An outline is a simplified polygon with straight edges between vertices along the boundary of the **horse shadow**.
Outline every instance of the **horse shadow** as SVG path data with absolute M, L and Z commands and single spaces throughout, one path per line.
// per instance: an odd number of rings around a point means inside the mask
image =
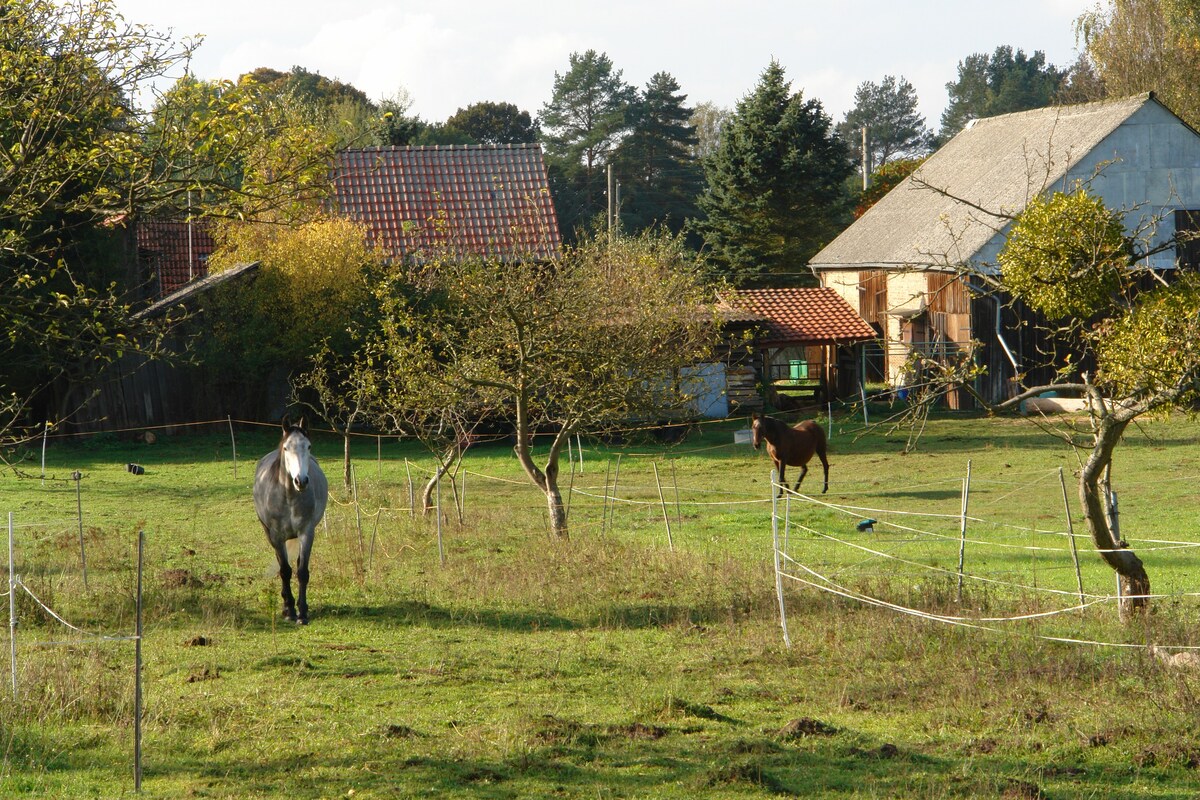
M 365 603 L 318 605 L 313 607 L 312 620 L 314 624 L 346 622 L 375 624 L 391 628 L 426 627 L 437 629 L 471 628 L 509 633 L 572 632 L 602 628 L 634 630 L 657 629 L 674 625 L 705 625 L 727 622 L 732 612 L 727 605 L 713 604 L 696 606 L 683 604 L 657 603 L 614 604 L 600 612 L 577 618 L 539 611 L 483 610 L 452 608 L 414 600 L 401 600 L 373 604 Z M 274 624 L 265 617 L 250 627 L 269 628 Z

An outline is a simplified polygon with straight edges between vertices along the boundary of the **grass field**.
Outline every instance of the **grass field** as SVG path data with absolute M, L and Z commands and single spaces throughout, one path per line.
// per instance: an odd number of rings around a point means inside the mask
M 1145 561 L 1158 599 L 1146 620 L 1122 626 L 1110 599 L 1114 577 L 1080 536 L 1080 573 L 1088 605 L 1080 612 L 1058 469 L 1064 468 L 1077 534 L 1076 457 L 1025 420 L 935 419 L 914 453 L 903 455 L 904 434 L 854 436 L 855 419 L 835 420 L 828 507 L 795 496 L 778 507 L 791 575 L 914 610 L 958 617 L 972 627 L 934 622 L 784 579 L 790 648 L 783 645 L 773 564 L 769 466 L 765 455 L 732 443 L 737 422 L 703 427 L 678 444 L 585 442 L 584 467 L 571 478 L 570 541 L 547 537 L 543 499 L 522 475 L 508 445 L 480 445 L 467 454 L 461 519 L 444 485 L 441 562 L 435 519 L 409 515 L 407 475 L 422 476 L 432 460 L 410 443 L 356 439 L 357 506 L 340 481 L 340 440 L 318 435 L 314 449 L 330 478 L 333 502 L 314 549 L 310 626 L 298 628 L 279 618 L 279 585 L 250 501 L 253 461 L 277 443 L 275 428 L 239 426 L 235 475 L 228 430 L 161 438 L 153 445 L 106 436 L 50 444 L 44 481 L 39 454 L 0 477 L 0 513 L 13 512 L 17 590 L 17 700 L 11 696 L 7 665 L 0 700 L 0 797 L 133 797 L 133 643 L 82 636 L 51 617 L 35 599 L 83 631 L 124 637 L 134 631 L 136 532 L 145 531 L 144 796 L 217 798 L 566 797 L 1195 797 L 1200 791 L 1200 744 L 1195 737 L 1200 671 L 1165 668 L 1143 645 L 1196 646 L 1196 600 L 1197 528 L 1200 423 L 1182 418 L 1146 423 L 1128 435 L 1114 468 L 1124 535 Z M 963 590 L 958 590 L 961 491 L 969 460 L 971 477 Z M 82 578 L 74 472 L 79 469 L 89 586 Z M 876 519 L 873 533 L 855 529 L 863 519 Z

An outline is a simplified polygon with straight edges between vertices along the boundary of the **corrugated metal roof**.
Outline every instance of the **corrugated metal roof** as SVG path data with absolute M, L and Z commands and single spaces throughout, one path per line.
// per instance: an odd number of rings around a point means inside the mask
M 723 299 L 732 308 L 747 311 L 761 320 L 765 332 L 760 339 L 765 344 L 799 343 L 816 344 L 848 343 L 875 339 L 877 334 L 837 292 L 829 288 L 775 288 L 739 290 Z
M 134 314 L 134 318 L 153 318 L 160 315 L 170 308 L 183 304 L 194 297 L 202 294 L 221 284 L 257 270 L 261 263 L 256 261 L 239 264 L 227 270 L 209 274 L 191 281 L 144 309 Z
M 1080 161 L 1118 127 L 1149 102 L 1156 102 L 1149 93 L 1120 100 L 1039 109 L 977 120 L 959 133 L 815 256 L 809 264 L 816 269 L 904 266 L 942 266 L 968 263 L 1010 220 L 989 212 L 1014 215 L 1022 211 L 1029 200 L 1062 179 L 1070 167 Z
M 535 144 L 416 147 L 379 147 L 342 151 L 338 156 L 334 183 L 340 212 L 368 227 L 374 244 L 394 258 L 425 260 L 441 255 L 477 255 L 501 258 L 555 258 L 560 252 L 560 235 L 540 146 Z

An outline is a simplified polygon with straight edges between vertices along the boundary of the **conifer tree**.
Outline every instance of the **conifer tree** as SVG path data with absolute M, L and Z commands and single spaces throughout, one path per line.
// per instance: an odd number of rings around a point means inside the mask
M 659 72 L 652 77 L 630 112 L 632 130 L 617 148 L 614 158 L 621 184 L 621 221 L 628 230 L 640 231 L 659 223 L 677 233 L 687 219 L 696 216 L 695 202 L 702 183 L 702 171 L 691 151 L 698 140 L 690 123 L 692 110 L 684 105 L 687 96 L 681 93 L 679 84 L 669 73 Z
M 740 286 L 770 280 L 781 284 L 803 277 L 808 259 L 835 235 L 848 220 L 851 201 L 846 181 L 853 169 L 847 145 L 832 131 L 831 121 L 818 99 L 805 100 L 800 92 L 792 93 L 782 67 L 774 59 L 763 73 L 755 89 L 738 103 L 736 110 L 723 129 L 718 149 L 704 161 L 707 189 L 697 202 L 704 216 L 693 223 L 693 230 L 703 238 L 712 269 Z
M 837 127 L 839 133 L 847 143 L 858 162 L 862 161 L 862 129 L 866 127 L 870 169 L 877 169 L 898 158 L 908 158 L 923 155 L 928 151 L 932 138 L 924 117 L 917 110 L 917 97 L 915 89 L 906 79 L 888 75 L 878 83 L 864 81 L 856 90 L 854 107 Z
M 589 223 L 605 206 L 605 169 L 613 149 L 628 130 L 627 113 L 636 96 L 636 88 L 626 83 L 607 55 L 590 49 L 582 53 L 572 53 L 569 58 L 570 69 L 562 75 L 556 72 L 552 97 L 543 107 L 539 117 L 550 180 L 555 196 L 560 225 L 567 238 L 571 238 L 575 230 Z

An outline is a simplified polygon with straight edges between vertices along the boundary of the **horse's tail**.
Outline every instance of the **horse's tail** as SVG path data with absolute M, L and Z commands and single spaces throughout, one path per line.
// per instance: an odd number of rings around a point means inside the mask
M 823 493 L 828 490 L 829 463 L 827 457 L 827 437 L 824 427 L 816 424 L 816 443 L 815 450 L 817 455 L 821 462 L 824 473 L 824 480 Z
M 816 434 L 816 438 L 815 451 L 823 465 L 827 465 L 827 436 L 824 427 L 819 425 L 815 426 Z

